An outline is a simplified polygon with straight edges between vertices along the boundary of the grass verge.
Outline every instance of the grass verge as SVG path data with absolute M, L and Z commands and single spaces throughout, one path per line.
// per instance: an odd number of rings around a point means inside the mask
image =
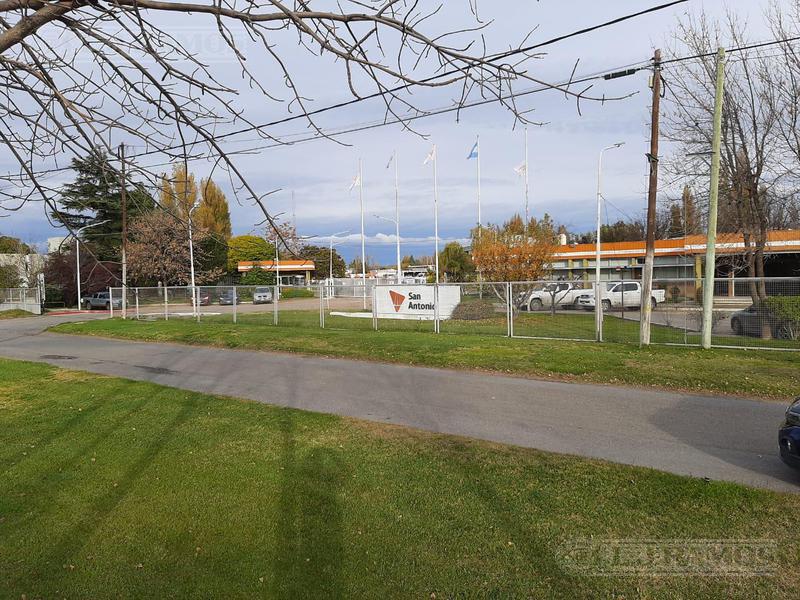
M 530 597 L 565 598 L 588 597 L 796 597 L 800 496 L 714 483 L 647 470 L 245 402 L 22 362 L 0 360 L 0 464 L 4 487 L 0 499 L 0 595 L 4 597 L 310 597 Z M 767 562 L 773 574 L 759 577 L 589 577 L 572 572 L 564 558 L 574 540 L 592 539 L 755 539 L 775 541 L 777 549 Z
M 29 317 L 36 316 L 32 313 L 21 309 L 12 309 L 0 311 L 0 320 Z
M 270 315 L 240 315 L 238 324 L 232 324 L 229 317 L 208 317 L 200 325 L 191 320 L 123 321 L 119 319 L 63 324 L 53 328 L 55 332 L 92 335 L 146 341 L 170 342 L 256 350 L 289 352 L 447 368 L 483 370 L 507 374 L 585 382 L 645 386 L 705 393 L 722 393 L 784 401 L 800 393 L 800 354 L 788 352 L 762 352 L 720 349 L 706 351 L 689 347 L 653 346 L 643 350 L 632 344 L 607 342 L 600 346 L 590 343 L 547 340 L 508 339 L 498 335 L 457 333 L 456 324 L 443 323 L 443 336 L 410 328 L 424 326 L 410 321 L 401 324 L 409 329 L 394 331 L 372 331 L 370 320 L 340 317 L 337 325 L 354 329 L 320 329 L 311 325 L 319 313 L 287 312 L 281 314 L 280 326 L 272 325 Z

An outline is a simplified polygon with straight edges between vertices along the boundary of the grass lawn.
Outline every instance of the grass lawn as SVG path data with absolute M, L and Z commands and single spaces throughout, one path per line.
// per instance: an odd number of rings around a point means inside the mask
M 371 331 L 371 320 L 329 316 L 325 331 L 318 327 L 318 312 L 287 311 L 281 313 L 279 325 L 273 326 L 271 314 L 241 314 L 237 324 L 230 323 L 230 317 L 207 317 L 199 325 L 192 320 L 124 321 L 117 319 L 63 324 L 53 328 L 56 332 L 94 335 L 148 341 L 164 341 L 255 350 L 290 352 L 458 369 L 477 369 L 501 373 L 589 382 L 650 386 L 699 392 L 722 393 L 785 400 L 800 394 L 800 357 L 799 353 L 718 349 L 707 351 L 689 347 L 655 346 L 642 350 L 635 345 L 609 342 L 599 346 L 592 343 L 549 340 L 508 339 L 490 332 L 479 334 L 458 331 L 477 331 L 470 322 L 447 322 L 442 327 L 446 335 L 432 335 L 430 322 L 393 321 L 393 326 L 398 329 Z M 548 315 L 526 315 L 529 320 L 540 319 L 539 332 L 566 326 Z M 621 326 L 638 328 L 638 324 L 620 322 Z
M 800 495 L 781 494 L 724 483 L 711 483 L 647 470 L 298 411 L 16 361 L 0 360 L 0 596 L 11 598 L 94 598 L 411 597 L 640 598 L 797 597 L 798 531 L 800 524 Z M 774 575 L 758 577 L 589 577 L 571 572 L 562 557 L 571 540 L 584 539 L 757 539 L 777 542 Z
M 30 312 L 20 309 L 12 309 L 0 311 L 0 320 L 37 316 Z

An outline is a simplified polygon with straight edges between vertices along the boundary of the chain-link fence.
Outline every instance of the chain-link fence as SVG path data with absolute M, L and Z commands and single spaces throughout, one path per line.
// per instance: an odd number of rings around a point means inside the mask
M 602 280 L 598 289 L 592 281 L 545 281 L 504 283 L 486 282 L 427 284 L 364 284 L 358 280 L 330 280 L 306 286 L 214 286 L 151 288 L 128 288 L 122 304 L 122 288 L 110 289 L 112 313 L 138 319 L 195 319 L 199 321 L 235 322 L 314 328 L 490 335 L 524 338 L 639 343 L 642 291 L 640 280 Z M 765 348 L 800 350 L 800 278 L 716 279 L 710 323 L 712 345 L 722 347 Z M 651 344 L 701 345 L 703 279 L 655 279 L 651 296 Z
M 23 310 L 35 314 L 41 314 L 42 306 L 39 287 L 31 288 L 0 288 L 0 311 L 11 310 Z
M 112 316 L 120 316 L 131 319 L 146 320 L 194 319 L 200 322 L 240 322 L 279 325 L 277 324 L 320 327 L 320 289 L 318 285 L 300 286 L 227 286 L 131 287 L 110 289 Z

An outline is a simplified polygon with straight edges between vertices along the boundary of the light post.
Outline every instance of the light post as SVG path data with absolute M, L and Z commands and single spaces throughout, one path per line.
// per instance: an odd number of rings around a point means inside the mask
M 80 233 L 87 229 L 107 223 L 108 219 L 104 221 L 87 225 L 79 229 L 75 232 L 76 246 L 76 268 L 77 290 L 77 309 L 80 310 L 81 306 L 81 287 L 80 264 Z M 111 299 L 109 299 L 110 303 Z
M 333 259 L 332 255 L 334 244 L 333 239 L 337 236 L 350 234 L 350 230 L 334 233 L 329 236 L 329 278 L 332 282 L 333 278 Z
M 385 217 L 380 215 L 375 214 L 374 217 L 380 220 L 384 220 L 395 224 L 396 234 L 396 266 L 397 270 L 396 275 L 398 285 L 402 284 L 402 275 L 401 256 L 400 241 L 399 218 L 399 213 L 396 212 L 396 218 Z
M 595 315 L 596 339 L 599 343 L 603 341 L 603 329 L 602 327 L 603 319 L 602 296 L 600 282 L 600 276 L 601 270 L 600 266 L 601 254 L 601 231 L 602 175 L 602 163 L 604 153 L 609 150 L 619 148 L 624 145 L 624 141 L 604 148 L 601 150 L 598 162 L 596 210 L 596 240 L 595 263 Z
M 192 214 L 198 206 L 200 202 L 195 202 L 190 209 L 188 213 L 188 227 L 189 241 L 190 263 L 190 279 L 192 298 L 193 314 L 194 318 L 198 316 L 197 311 L 197 297 L 195 285 L 195 269 L 193 247 L 193 235 Z

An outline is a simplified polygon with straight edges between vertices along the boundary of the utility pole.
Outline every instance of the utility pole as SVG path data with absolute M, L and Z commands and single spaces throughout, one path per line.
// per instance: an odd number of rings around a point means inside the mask
M 122 300 L 121 307 L 123 320 L 126 318 L 127 296 L 127 213 L 126 180 L 125 149 L 124 143 L 120 143 L 119 150 L 121 165 L 121 186 L 120 190 L 121 196 L 122 228 L 121 262 L 122 264 Z M 111 297 L 108 302 L 114 302 Z
M 721 154 L 722 115 L 724 92 L 725 62 L 725 48 L 719 47 L 717 55 L 717 73 L 713 128 L 711 175 L 710 182 L 709 205 L 705 274 L 703 282 L 702 348 L 707 349 L 711 348 L 713 299 L 716 255 L 717 213 Z
M 646 346 L 650 344 L 650 337 L 652 305 L 651 300 L 652 296 L 655 243 L 656 209 L 658 186 L 660 103 L 662 86 L 661 77 L 661 51 L 657 49 L 654 54 L 653 62 L 654 68 L 652 84 L 652 107 L 650 152 L 647 156 L 649 163 L 649 180 L 646 237 L 646 251 L 644 267 L 642 277 L 642 289 L 640 311 L 640 346 Z
M 397 152 L 395 149 L 394 163 L 395 161 L 395 216 L 396 238 L 396 252 L 397 270 L 396 277 L 398 285 L 402 284 L 403 277 L 402 272 L 400 241 L 400 233 L 399 198 L 399 169 Z

